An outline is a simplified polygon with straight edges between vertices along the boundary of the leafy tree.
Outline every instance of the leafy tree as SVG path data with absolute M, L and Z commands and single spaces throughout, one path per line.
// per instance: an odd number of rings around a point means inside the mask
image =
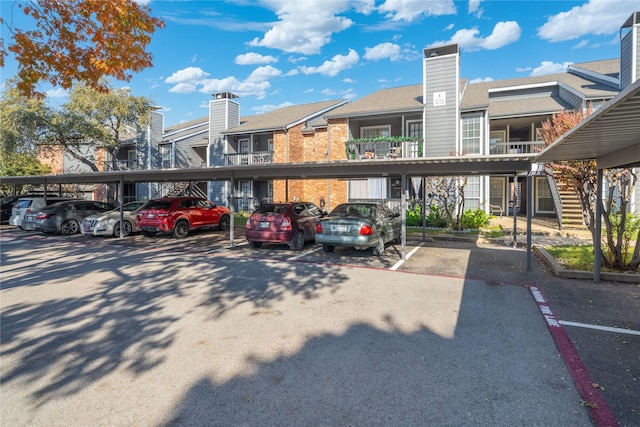
M 152 65 L 152 55 L 145 50 L 151 40 L 151 36 L 156 30 L 164 27 L 164 20 L 152 17 L 150 8 L 133 0 L 27 0 L 14 4 L 35 21 L 35 29 L 27 30 L 13 27 L 12 22 L 0 17 L 0 24 L 6 27 L 11 34 L 7 49 L 14 54 L 19 64 L 18 73 L 18 89 L 27 96 L 44 96 L 35 89 L 39 81 L 47 81 L 56 86 L 69 90 L 75 82 L 82 82 L 92 88 L 103 92 L 109 89 L 102 78 L 110 77 L 126 81 L 130 80 L 133 72 L 138 72 Z M 0 68 L 8 52 L 2 47 L 4 41 L 0 39 Z
M 585 223 L 591 233 L 595 245 L 596 203 L 601 203 L 605 228 L 603 259 L 605 266 L 617 269 L 637 269 L 640 262 L 640 235 L 636 243 L 634 254 L 629 264 L 625 258 L 625 236 L 630 236 L 626 231 L 627 217 L 626 212 L 637 181 L 637 173 L 631 169 L 612 169 L 603 172 L 607 190 L 606 200 L 597 200 L 597 164 L 592 160 L 587 161 L 564 161 L 551 163 L 555 179 L 564 184 L 569 190 L 573 190 L 578 194 L 581 204 Z M 566 111 L 555 114 L 542 124 L 542 136 L 546 147 L 591 114 L 592 108 L 579 111 Z
M 52 139 L 53 143 L 64 147 L 65 151 L 81 162 L 88 165 L 95 171 L 106 169 L 118 170 L 117 153 L 124 143 L 136 138 L 140 127 L 149 123 L 150 115 L 152 108 L 152 101 L 147 98 L 133 96 L 129 88 L 121 88 L 115 89 L 108 87 L 108 92 L 100 92 L 81 84 L 74 87 L 70 95 L 69 102 L 63 106 L 64 112 L 54 124 L 56 131 Z M 107 165 L 99 164 L 96 155 L 99 150 L 103 150 L 110 154 L 111 163 Z
M 47 128 L 46 119 L 48 109 L 42 101 L 37 99 L 28 99 L 21 95 L 16 88 L 13 80 L 8 80 L 0 104 L 0 176 L 12 176 L 35 175 L 50 173 L 51 168 L 41 163 L 36 156 L 36 149 L 37 143 L 46 133 Z M 8 194 L 12 192 L 12 188 L 2 185 L 2 192 Z

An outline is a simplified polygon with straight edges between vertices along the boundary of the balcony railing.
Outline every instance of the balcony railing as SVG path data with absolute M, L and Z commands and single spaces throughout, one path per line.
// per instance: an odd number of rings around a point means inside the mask
M 138 169 L 138 165 L 137 160 L 116 160 L 118 170 L 126 171 L 127 170 L 134 170 Z M 112 160 L 103 162 L 105 172 L 106 171 L 110 171 L 114 170 L 114 166 Z
M 544 141 L 518 141 L 516 142 L 492 142 L 490 145 L 490 155 L 515 154 L 535 154 L 541 151 L 544 147 Z
M 400 141 L 386 141 L 382 140 L 374 142 L 359 142 L 347 143 L 347 156 L 349 160 L 366 159 L 387 159 L 407 157 L 417 157 L 421 151 L 422 140 Z
M 264 152 L 241 153 L 235 154 L 226 154 L 226 165 L 240 166 L 243 165 L 250 165 L 269 164 L 273 163 L 273 152 L 268 151 Z

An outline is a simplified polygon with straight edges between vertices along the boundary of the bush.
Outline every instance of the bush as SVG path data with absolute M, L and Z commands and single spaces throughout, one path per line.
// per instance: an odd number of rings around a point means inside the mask
M 469 209 L 464 212 L 462 218 L 462 227 L 465 229 L 478 229 L 489 225 L 489 218 L 487 214 L 484 210 L 479 209 L 471 210 Z
M 434 228 L 446 228 L 448 225 L 446 218 L 442 217 L 439 210 L 438 206 L 431 206 L 429 209 L 429 213 L 426 217 L 425 221 L 427 227 Z M 417 204 L 412 209 L 407 211 L 406 218 L 406 225 L 416 227 L 422 227 L 421 205 Z

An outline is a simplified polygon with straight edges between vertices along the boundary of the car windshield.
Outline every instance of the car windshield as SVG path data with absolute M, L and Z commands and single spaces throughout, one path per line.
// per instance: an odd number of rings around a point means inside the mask
M 280 214 L 286 211 L 287 206 L 283 204 L 266 204 L 258 207 L 258 209 L 254 212 L 260 214 L 271 213 Z
M 135 211 L 145 204 L 142 202 L 136 202 L 134 203 L 128 203 L 124 205 L 123 206 L 123 211 L 131 212 Z M 120 211 L 120 207 L 117 207 L 112 210 L 114 211 Z
M 371 205 L 365 204 L 343 204 L 338 206 L 331 212 L 331 216 L 348 217 L 352 217 L 373 218 L 375 213 L 375 207 Z

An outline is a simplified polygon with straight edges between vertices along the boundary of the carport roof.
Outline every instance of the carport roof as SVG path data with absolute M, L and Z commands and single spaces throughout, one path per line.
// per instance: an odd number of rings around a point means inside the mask
M 533 155 L 506 155 L 502 156 L 476 156 L 377 160 L 349 160 L 325 162 L 292 163 L 240 166 L 225 166 L 205 168 L 98 172 L 52 175 L 2 177 L 2 184 L 54 184 L 123 182 L 127 183 L 142 182 L 171 182 L 252 179 L 285 179 L 326 178 L 341 179 L 408 175 L 415 176 L 501 175 L 511 175 L 529 171 Z
M 640 167 L 640 80 L 638 80 L 597 110 L 592 115 L 551 144 L 538 154 L 535 159 L 536 162 L 543 162 L 577 160 L 590 160 L 595 159 L 599 169 L 603 169 L 619 167 Z

